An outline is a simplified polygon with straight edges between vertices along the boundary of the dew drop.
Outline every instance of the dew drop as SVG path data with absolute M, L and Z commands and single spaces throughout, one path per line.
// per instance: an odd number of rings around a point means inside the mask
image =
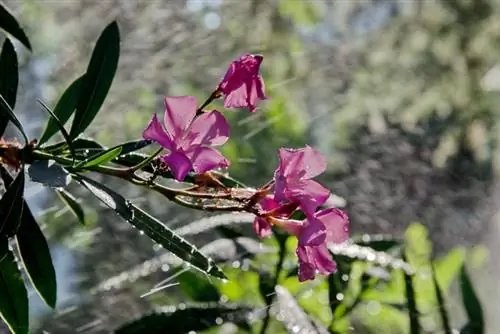
M 239 268 L 241 264 L 240 263 L 239 261 L 233 261 L 232 263 L 232 267 L 236 269 L 237 268 Z
M 337 293 L 335 298 L 339 301 L 342 301 L 344 298 L 344 294 L 340 293 Z
M 142 235 L 146 234 L 145 233 L 143 230 L 139 230 L 139 234 Z
M 179 310 L 184 310 L 186 307 L 187 306 L 183 303 L 180 303 L 178 306 Z
M 161 270 L 164 272 L 166 272 L 170 269 L 169 265 L 165 264 L 161 266 Z
M 348 281 L 349 279 L 349 275 L 347 274 L 343 274 L 341 277 L 342 280 L 344 281 Z
M 223 319 L 219 317 L 217 317 L 215 321 L 217 325 L 222 325 L 223 323 Z

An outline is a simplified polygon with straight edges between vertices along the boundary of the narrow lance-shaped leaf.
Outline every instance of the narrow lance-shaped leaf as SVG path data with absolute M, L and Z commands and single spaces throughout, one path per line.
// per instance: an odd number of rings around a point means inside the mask
M 53 160 L 39 160 L 32 163 L 28 169 L 28 173 L 32 181 L 48 186 L 52 188 L 57 188 L 66 187 L 71 181 L 71 177 L 69 173 L 60 165 Z
M 79 96 L 84 75 L 75 80 L 66 90 L 61 97 L 54 108 L 53 113 L 58 119 L 60 124 L 63 125 L 65 124 L 74 112 L 76 108 Z M 47 122 L 45 129 L 40 138 L 39 143 L 40 146 L 46 142 L 54 135 L 60 130 L 60 126 L 54 117 L 51 117 Z M 66 143 L 69 141 L 65 137 Z
M 20 272 L 12 252 L 8 251 L 6 256 L 0 263 L 0 314 L 2 318 L 9 327 L 13 334 L 29 334 L 29 308 L 27 291 Z
M 4 117 L 8 117 L 10 121 L 12 121 L 17 128 L 18 128 L 22 135 L 26 145 L 29 141 L 27 136 L 22 125 L 18 119 L 15 115 L 12 109 L 7 102 L 2 94 L 0 94 L 0 111 Z
M 451 334 L 452 332 L 451 327 L 449 321 L 449 317 L 446 309 L 444 297 L 440 287 L 436 278 L 436 274 L 433 264 L 432 266 L 433 282 L 435 290 L 437 302 L 438 302 L 439 312 L 442 324 L 444 334 Z
M 0 236 L 11 236 L 16 233 L 20 223 L 23 210 L 23 194 L 25 178 L 23 169 L 18 174 L 16 178 L 8 188 L 4 195 L 0 200 Z
M 0 28 L 2 29 L 17 39 L 27 48 L 31 51 L 31 45 L 29 40 L 22 28 L 15 18 L 1 1 L 0 3 Z
M 461 331 L 462 333 L 479 334 L 484 333 L 484 321 L 482 307 L 478 298 L 472 286 L 471 282 L 464 265 L 462 265 L 460 276 L 460 283 L 462 299 L 469 321 L 465 328 Z
M 8 245 L 9 241 L 8 238 L 3 236 L 4 237 L 0 237 L 0 262 L 6 257 L 9 251 L 9 249 Z
M 124 199 L 121 195 L 101 184 L 93 180 L 80 175 L 75 175 L 75 178 L 91 192 L 95 196 L 119 215 L 145 234 L 181 259 L 187 262 L 203 271 L 220 278 L 225 278 L 224 274 L 216 265 L 213 260 L 207 257 L 203 254 L 194 246 L 179 236 L 158 220 Z
M 16 97 L 18 85 L 18 64 L 17 55 L 10 40 L 7 38 L 4 43 L 0 55 L 0 95 L 4 96 L 5 99 L 12 109 L 15 107 Z M 1 112 L 0 117 L 0 136 L 2 136 L 6 128 L 10 118 L 5 114 Z
M 417 308 L 415 296 L 415 292 L 413 284 L 412 276 L 405 272 L 404 271 L 405 288 L 406 292 L 406 296 L 408 311 L 410 322 L 410 334 L 420 334 L 419 314 Z M 403 258 L 406 262 L 406 258 L 404 255 Z
M 57 297 L 57 289 L 56 276 L 48 244 L 39 226 L 29 208 L 25 201 L 20 228 L 16 236 L 19 251 L 26 271 L 33 285 L 46 304 L 52 308 L 55 308 Z
M 122 148 L 120 147 L 115 147 L 98 153 L 79 163 L 74 167 L 77 170 L 83 168 L 87 168 L 100 165 L 107 163 L 111 161 L 121 154 Z
M 56 192 L 64 203 L 66 204 L 77 218 L 82 225 L 86 224 L 85 223 L 85 215 L 83 210 L 79 203 L 77 202 L 76 198 L 72 196 L 72 194 L 67 191 L 63 189 L 58 189 Z
M 100 36 L 93 51 L 88 67 L 82 82 L 74 119 L 70 131 L 70 137 L 74 139 L 87 128 L 95 117 L 103 103 L 109 90 L 117 68 L 120 50 L 120 39 L 118 26 L 116 22 L 113 22 L 106 27 Z

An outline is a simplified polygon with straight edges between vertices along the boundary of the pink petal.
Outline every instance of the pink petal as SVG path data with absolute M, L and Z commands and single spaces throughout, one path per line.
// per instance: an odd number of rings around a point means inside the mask
M 285 196 L 291 200 L 294 200 L 300 203 L 300 206 L 306 215 L 313 215 L 316 209 L 327 201 L 330 195 L 330 191 L 317 182 L 312 180 L 302 180 L 293 184 L 289 184 L 287 190 L 286 188 Z
M 236 87 L 227 93 L 226 94 L 224 98 L 224 107 L 229 109 L 230 108 L 245 108 L 248 106 L 247 99 L 248 93 L 247 95 L 247 91 L 246 84 L 245 86 L 242 82 L 238 87 Z
M 315 274 L 316 270 L 315 271 L 314 263 L 311 262 L 307 253 L 306 247 L 300 246 L 299 246 L 296 251 L 297 256 L 299 261 L 299 268 L 298 273 L 299 281 L 313 280 L 315 278 Z
M 336 271 L 336 263 L 332 259 L 330 254 L 325 244 L 315 247 L 307 247 L 309 251 L 308 253 L 313 260 L 314 261 L 314 265 L 319 273 L 324 274 L 328 274 Z
M 286 199 L 285 194 L 285 192 L 287 188 L 287 184 L 286 179 L 283 174 L 280 167 L 278 167 L 275 172 L 274 175 L 274 186 L 273 184 L 274 199 L 279 202 L 283 201 Z
M 299 239 L 299 245 L 306 246 L 314 246 L 322 244 L 325 242 L 327 234 L 325 225 L 319 219 L 313 218 L 309 218 L 311 219 L 307 219 L 306 223 L 300 234 Z
M 271 236 L 272 235 L 272 231 L 271 224 L 261 217 L 257 217 L 254 219 L 253 226 L 254 230 L 258 236 L 262 238 Z
M 229 139 L 229 126 L 223 115 L 217 111 L 213 111 L 209 112 L 206 112 L 195 118 L 191 126 L 188 130 L 187 140 L 190 145 L 209 145 L 216 146 L 224 144 Z
M 167 164 L 170 168 L 175 179 L 179 181 L 183 181 L 185 177 L 193 167 L 190 160 L 184 153 L 177 151 L 172 151 L 169 155 L 161 158 L 163 162 Z
M 256 87 L 256 91 L 257 97 L 261 100 L 265 100 L 269 98 L 265 95 L 265 86 L 263 78 L 259 75 L 255 82 Z
M 195 116 L 197 108 L 196 98 L 192 96 L 184 96 L 168 97 L 168 96 L 164 98 L 165 104 L 165 110 L 164 121 L 167 131 L 172 137 L 174 141 L 181 140 L 183 134 L 187 129 Z
M 279 151 L 280 163 L 280 168 L 284 176 L 288 178 L 299 178 L 310 179 L 322 173 L 326 170 L 326 160 L 323 155 L 319 152 L 306 145 L 304 148 L 298 149 L 281 148 Z
M 152 140 L 159 143 L 161 146 L 170 150 L 173 150 L 175 145 L 174 144 L 160 123 L 158 119 L 156 114 L 154 114 L 152 119 L 146 128 L 143 132 L 143 138 L 146 139 Z
M 326 238 L 328 242 L 341 243 L 345 241 L 349 238 L 349 221 L 348 217 L 345 212 L 336 208 L 330 208 L 318 212 L 316 215 L 317 219 L 321 220 L 325 226 L 327 231 L 327 234 Z
M 229 167 L 230 163 L 220 152 L 213 148 L 200 146 L 194 150 L 187 153 L 191 160 L 193 167 L 194 171 L 198 174 L 217 168 L 225 168 Z

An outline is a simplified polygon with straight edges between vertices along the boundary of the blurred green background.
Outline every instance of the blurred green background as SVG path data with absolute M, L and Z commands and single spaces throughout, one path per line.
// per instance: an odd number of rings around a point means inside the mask
M 419 259 L 435 259 L 440 283 L 449 291 L 449 307 L 453 323 L 462 323 L 465 318 L 459 300 L 456 276 L 462 262 L 466 260 L 484 308 L 488 333 L 500 332 L 500 319 L 496 314 L 499 289 L 500 268 L 495 260 L 499 244 L 500 187 L 497 180 L 500 169 L 500 62 L 500 2 L 496 0 L 329 0 L 146 0 L 142 1 L 96 0 L 6 0 L 7 5 L 24 25 L 36 52 L 22 54 L 21 93 L 18 110 L 32 137 L 38 136 L 46 119 L 36 102 L 36 97 L 53 104 L 64 90 L 84 70 L 97 37 L 110 20 L 118 19 L 122 40 L 120 62 L 114 82 L 103 109 L 87 134 L 108 145 L 139 138 L 152 113 L 163 111 L 163 95 L 195 95 L 200 102 L 209 95 L 233 59 L 246 52 L 264 54 L 262 70 L 270 100 L 262 103 L 257 113 L 231 110 L 224 112 L 231 124 L 232 138 L 221 150 L 232 162 L 230 174 L 255 187 L 269 181 L 277 164 L 277 148 L 311 145 L 328 157 L 329 170 L 320 179 L 338 197 L 332 201 L 348 210 L 353 235 L 384 233 L 403 238 L 415 251 L 414 265 L 422 267 L 416 283 L 423 293 L 416 298 L 422 315 L 435 313 L 435 298 L 424 291 L 432 288 L 428 265 L 419 263 Z M 38 315 L 33 321 L 39 333 L 103 333 L 160 305 L 175 303 L 187 299 L 181 285 L 144 297 L 140 297 L 159 282 L 174 275 L 161 260 L 162 251 L 88 196 L 82 196 L 89 222 L 85 227 L 77 226 L 74 217 L 55 200 L 53 194 L 33 185 L 27 192 L 30 205 L 37 208 L 52 244 L 60 290 L 58 312 L 51 312 L 36 300 L 32 304 Z M 407 314 L 396 307 L 404 298 L 402 276 L 395 275 L 384 290 L 374 292 L 356 306 L 344 331 L 356 333 L 407 333 Z M 164 199 L 109 178 L 106 182 L 176 229 L 208 215 L 168 204 Z M 295 279 L 286 282 L 306 310 L 328 323 L 331 317 L 328 305 L 317 307 L 327 292 L 320 282 L 299 285 Z M 253 301 L 257 277 L 236 268 L 233 273 L 241 285 L 216 283 L 229 300 Z M 218 237 L 212 232 L 188 237 L 200 246 Z M 422 324 L 428 333 L 436 333 L 435 314 Z M 115 283 L 89 293 L 89 289 L 115 277 Z M 286 330 L 277 321 L 272 330 L 278 334 Z M 272 259 L 265 256 L 258 264 L 265 268 Z M 235 260 L 246 256 L 236 249 Z

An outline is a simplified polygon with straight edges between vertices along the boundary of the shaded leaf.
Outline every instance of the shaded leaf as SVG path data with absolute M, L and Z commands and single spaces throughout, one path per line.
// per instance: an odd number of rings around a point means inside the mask
M 52 308 L 55 308 L 57 296 L 57 289 L 56 276 L 48 244 L 39 226 L 25 201 L 24 205 L 21 224 L 18 232 L 16 236 L 19 251 L 26 271 L 33 285 L 46 304 Z
M 81 76 L 74 81 L 64 92 L 54 108 L 53 113 L 59 121 L 60 125 L 57 122 L 54 117 L 49 118 L 46 125 L 45 129 L 40 138 L 39 143 L 40 146 L 51 138 L 55 134 L 60 130 L 60 126 L 65 124 L 74 112 L 76 108 L 81 87 L 84 75 Z
M 460 278 L 460 285 L 461 289 L 462 301 L 468 317 L 469 322 L 461 332 L 464 333 L 471 333 L 477 334 L 484 333 L 484 321 L 482 307 L 478 298 L 473 288 L 469 277 L 465 268 L 465 264 L 461 267 Z
M 218 290 L 210 281 L 207 277 L 203 276 L 199 273 L 194 271 L 185 271 L 180 275 L 178 280 L 180 288 L 191 300 L 198 302 L 215 302 L 219 301 L 221 296 Z
M 0 262 L 6 257 L 9 251 L 9 247 L 8 245 L 9 241 L 8 238 L 4 237 L 0 237 Z
M 190 235 L 196 235 L 222 226 L 246 223 L 252 223 L 255 217 L 255 215 L 248 213 L 227 213 L 208 217 L 200 219 L 189 224 L 176 229 L 176 233 L 183 236 Z
M 29 141 L 27 136 L 22 125 L 18 119 L 15 115 L 12 109 L 7 102 L 2 94 L 0 94 L 0 110 L 3 116 L 1 117 L 8 117 L 9 120 L 18 128 L 22 135 L 26 145 Z
M 181 308 L 171 307 L 166 307 L 164 312 L 148 315 L 140 319 L 123 326 L 115 331 L 116 334 L 135 334 L 144 333 L 153 334 L 176 333 L 187 333 L 191 331 L 201 331 L 209 329 L 218 325 L 224 322 L 232 322 L 240 324 L 245 324 L 252 309 L 248 307 L 235 305 L 221 305 L 217 303 L 211 303 L 204 305 L 194 305 Z M 249 328 L 248 323 L 245 327 Z
M 412 277 L 406 273 L 404 273 L 406 296 L 408 311 L 410 322 L 410 334 L 416 334 L 420 333 L 419 315 L 416 304 L 415 293 Z
M 82 225 L 86 224 L 85 223 L 85 215 L 83 210 L 79 203 L 77 202 L 76 198 L 72 196 L 72 194 L 67 191 L 63 189 L 57 189 L 56 192 L 64 203 L 65 203 L 77 218 Z
M 12 252 L 8 251 L 6 256 L 0 263 L 0 314 L 2 318 L 7 324 L 12 332 L 15 334 L 25 334 L 29 333 L 29 315 L 28 294 L 16 262 Z
M 225 278 L 224 274 L 216 265 L 213 260 L 207 257 L 203 254 L 194 246 L 179 236 L 158 220 L 123 198 L 122 196 L 103 185 L 91 179 L 77 175 L 78 181 L 87 188 L 90 192 L 124 219 L 158 243 L 181 259 L 187 262 L 203 271 L 220 278 Z
M 358 237 L 351 238 L 351 242 L 364 247 L 369 247 L 377 251 L 385 252 L 386 251 L 402 244 L 402 240 L 395 238 L 394 236 L 382 234 L 370 235 L 366 234 Z
M 71 177 L 64 167 L 52 160 L 37 160 L 32 163 L 28 169 L 28 173 L 32 181 L 43 184 L 50 187 L 55 188 L 62 188 L 67 186 L 71 181 Z
M 436 297 L 438 303 L 438 307 L 441 320 L 441 324 L 443 328 L 444 333 L 447 334 L 451 334 L 452 332 L 449 320 L 449 317 L 446 309 L 444 297 L 442 291 L 436 278 L 436 273 L 433 265 L 432 267 L 433 283 L 434 285 Z
M 77 164 L 77 165 L 73 168 L 77 170 L 83 168 L 87 168 L 100 165 L 105 164 L 111 161 L 121 154 L 122 147 L 115 147 L 96 154 L 84 160 Z
M 16 97 L 18 85 L 18 62 L 14 47 L 8 38 L 6 38 L 0 54 L 0 95 L 4 96 L 6 101 L 12 109 L 15 107 Z M 10 118 L 6 115 L 2 113 L 0 116 L 0 136 L 2 136 L 6 128 Z
M 23 201 L 24 203 L 23 195 L 25 178 L 23 169 L 18 174 L 16 178 L 8 188 L 4 195 L 0 200 L 0 235 L 10 237 L 16 233 L 20 223 L 23 209 Z
M 92 139 L 86 138 L 78 138 L 72 142 L 73 147 L 76 152 L 83 151 L 90 149 L 103 149 L 103 146 L 98 143 Z M 46 147 L 42 150 L 49 152 L 54 153 L 62 153 L 68 148 L 66 142 L 60 142 Z
M 97 41 L 88 66 L 82 82 L 74 119 L 70 131 L 70 136 L 73 140 L 88 127 L 97 114 L 104 101 L 112 82 L 117 68 L 120 50 L 120 38 L 118 25 L 115 20 L 105 28 Z
M 22 28 L 10 11 L 8 10 L 2 2 L 0 2 L 0 28 L 2 29 L 17 39 L 27 48 L 31 51 L 31 45 L 29 40 Z

